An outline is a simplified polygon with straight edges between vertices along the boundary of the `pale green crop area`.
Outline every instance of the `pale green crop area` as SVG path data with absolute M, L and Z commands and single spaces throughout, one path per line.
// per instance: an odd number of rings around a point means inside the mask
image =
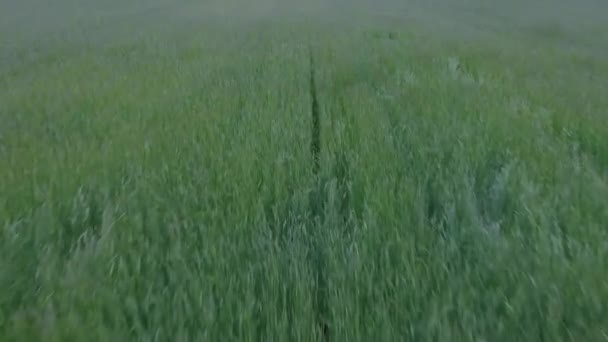
M 607 341 L 608 329 L 608 25 L 588 21 L 572 29 L 557 18 L 530 25 L 497 17 L 488 4 L 471 11 L 409 2 L 379 6 L 336 1 L 295 6 L 279 2 L 113 1 L 60 1 L 54 5 L 30 0 L 6 2 L 0 9 L 0 341 Z M 319 107 L 313 115 L 313 95 Z

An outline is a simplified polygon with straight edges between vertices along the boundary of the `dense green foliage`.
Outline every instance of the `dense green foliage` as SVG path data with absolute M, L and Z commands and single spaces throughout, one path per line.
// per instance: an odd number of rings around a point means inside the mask
M 606 123 L 608 63 L 598 56 L 502 37 L 502 41 L 448 39 L 398 23 L 354 23 L 287 19 L 241 20 L 238 25 L 200 22 L 182 13 L 184 23 L 146 34 L 156 18 L 126 38 L 129 25 L 121 21 L 91 42 L 93 31 L 35 50 L 13 48 L 0 70 L 0 340 L 160 340 L 343 340 L 598 341 L 608 339 L 608 283 L 603 271 L 608 269 L 608 127 Z M 320 171 L 313 175 L 310 72 L 319 101 Z

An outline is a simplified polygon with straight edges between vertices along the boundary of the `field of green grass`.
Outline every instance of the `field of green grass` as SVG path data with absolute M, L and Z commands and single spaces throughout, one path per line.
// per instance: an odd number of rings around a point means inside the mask
M 374 10 L 339 3 L 292 6 L 259 0 L 256 6 L 232 1 L 87 1 L 62 0 L 53 6 L 32 0 L 0 4 L 0 341 L 608 341 L 608 29 L 600 24 L 575 31 L 555 19 L 535 25 L 465 25 L 453 8 L 425 7 L 416 1 Z M 486 8 L 470 15 L 490 19 Z

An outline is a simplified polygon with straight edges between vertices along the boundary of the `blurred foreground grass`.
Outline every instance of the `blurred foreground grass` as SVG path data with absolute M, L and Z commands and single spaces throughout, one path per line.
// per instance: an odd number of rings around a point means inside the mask
M 558 340 L 606 341 L 608 284 L 603 273 L 608 259 L 608 154 L 606 117 L 608 64 L 600 57 L 512 40 L 462 42 L 441 38 L 395 23 L 273 19 L 207 24 L 191 12 L 189 19 L 170 28 L 128 35 L 129 22 L 118 21 L 101 42 L 89 43 L 97 30 L 44 49 L 35 59 L 5 59 L 0 80 L 0 332 L 2 340 L 318 340 L 328 335 L 331 340 Z M 309 53 L 314 53 L 317 91 L 321 107 L 321 172 L 312 176 Z M 22 46 L 5 53 L 16 57 L 31 50 Z

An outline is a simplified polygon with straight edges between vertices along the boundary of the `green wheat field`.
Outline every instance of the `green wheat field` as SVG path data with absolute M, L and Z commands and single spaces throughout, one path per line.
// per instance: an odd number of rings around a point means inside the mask
M 608 24 L 603 23 L 608 5 L 587 0 L 587 11 L 565 1 L 550 14 L 547 0 L 501 2 L 422 0 L 361 1 L 189 0 L 75 1 L 7 0 L 0 7 L 0 341 L 608 341 Z

